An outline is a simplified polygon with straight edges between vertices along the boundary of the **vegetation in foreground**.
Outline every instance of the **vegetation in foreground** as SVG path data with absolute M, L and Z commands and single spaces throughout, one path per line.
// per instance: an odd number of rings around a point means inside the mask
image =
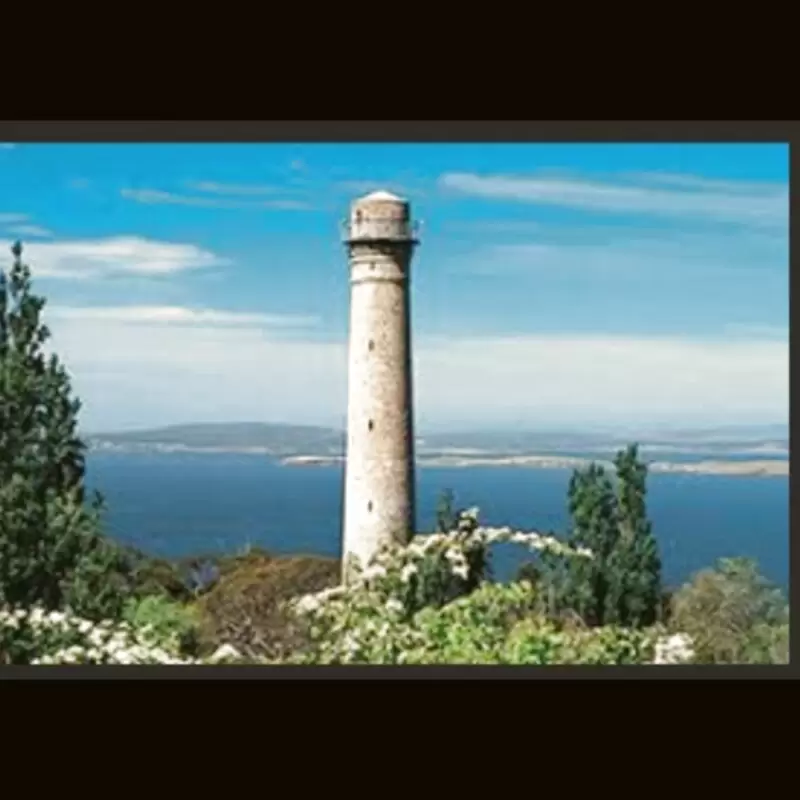
M 618 453 L 613 476 L 596 465 L 574 472 L 567 497 L 573 526 L 568 537 L 479 526 L 477 510 L 455 511 L 451 497 L 443 497 L 437 532 L 382 551 L 347 587 L 338 586 L 339 563 L 321 558 L 276 558 L 257 550 L 222 559 L 192 559 L 175 563 L 151 558 L 113 543 L 101 533 L 102 498 L 84 496 L 84 446 L 76 434 L 80 403 L 72 397 L 69 376 L 57 357 L 43 352 L 49 333 L 40 318 L 45 301 L 31 293 L 30 273 L 16 244 L 9 276 L 0 271 L 0 664 L 372 663 L 377 664 L 485 663 L 531 664 L 788 663 L 788 604 L 759 574 L 755 564 L 741 559 L 724 560 L 669 596 L 662 590 L 660 557 L 646 513 L 646 470 L 633 446 Z M 489 582 L 491 546 L 508 540 L 528 547 L 536 556 L 507 586 Z

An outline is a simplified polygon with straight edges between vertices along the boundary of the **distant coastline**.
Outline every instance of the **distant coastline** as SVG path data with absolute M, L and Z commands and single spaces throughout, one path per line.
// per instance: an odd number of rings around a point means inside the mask
M 329 454 L 302 454 L 287 456 L 275 449 L 264 446 L 194 446 L 176 443 L 114 443 L 101 441 L 90 443 L 91 452 L 141 453 L 232 454 L 259 455 L 277 459 L 281 465 L 292 467 L 331 466 L 344 463 L 344 456 Z M 508 455 L 474 452 L 456 454 L 452 452 L 421 454 L 416 459 L 417 466 L 459 468 L 482 467 L 517 467 L 535 469 L 573 469 L 583 467 L 594 461 L 610 468 L 612 464 L 607 460 L 545 454 L 520 454 Z M 789 476 L 789 458 L 784 459 L 731 460 L 719 458 L 690 463 L 669 461 L 654 461 L 649 464 L 649 470 L 654 473 L 696 474 L 750 477 L 757 476 L 770 477 Z
M 710 460 L 694 463 L 660 462 L 649 463 L 649 471 L 656 473 L 674 473 L 737 476 L 761 476 L 765 477 L 784 476 L 789 475 L 789 460 L 763 460 L 741 461 Z M 424 467 L 429 466 L 460 468 L 495 466 L 512 466 L 537 469 L 572 469 L 584 467 L 594 460 L 586 458 L 564 457 L 549 455 L 522 455 L 524 456 L 472 457 L 434 456 L 417 458 L 417 464 Z M 281 459 L 281 463 L 287 466 L 327 466 L 343 463 L 345 459 L 341 456 L 294 456 Z M 612 463 L 601 459 L 595 462 L 610 468 Z
M 332 428 L 275 423 L 194 423 L 147 430 L 100 434 L 86 437 L 90 452 L 157 454 L 234 454 L 261 456 L 289 467 L 330 466 L 345 463 L 346 433 Z M 427 434 L 416 439 L 416 463 L 421 467 L 469 468 L 474 467 L 517 467 L 533 469 L 576 469 L 593 462 L 610 466 L 610 457 L 628 442 L 627 436 L 580 432 L 541 432 L 519 430 L 505 433 L 478 432 Z M 640 454 L 648 461 L 651 472 L 737 476 L 787 476 L 789 472 L 788 433 L 779 426 L 762 426 L 754 429 L 645 432 L 631 433 L 629 441 L 638 441 Z

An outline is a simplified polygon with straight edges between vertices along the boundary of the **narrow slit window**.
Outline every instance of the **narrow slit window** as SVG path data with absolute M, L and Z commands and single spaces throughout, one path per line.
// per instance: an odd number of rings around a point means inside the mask
M 371 338 L 368 343 L 368 349 L 369 351 L 373 351 L 374 349 L 374 342 Z
M 371 431 L 374 429 L 374 421 L 370 419 L 368 422 L 368 430 Z
M 373 508 L 373 504 L 372 501 L 369 501 L 367 505 L 367 508 L 368 512 L 371 512 Z

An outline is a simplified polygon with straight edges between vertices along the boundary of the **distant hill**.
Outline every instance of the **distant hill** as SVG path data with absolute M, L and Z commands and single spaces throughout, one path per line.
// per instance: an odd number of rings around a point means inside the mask
M 266 453 L 282 456 L 310 453 L 325 455 L 334 455 L 343 453 L 344 440 L 342 431 L 324 427 L 292 425 L 272 423 L 210 423 L 177 425 L 154 429 L 90 435 L 86 437 L 89 446 L 95 449 L 107 448 L 138 449 L 161 449 L 260 450 Z
M 450 448 L 459 448 L 512 453 L 545 452 L 576 452 L 609 451 L 622 447 L 634 441 L 647 448 L 660 449 L 690 450 L 694 449 L 732 451 L 766 445 L 788 449 L 788 428 L 778 425 L 766 425 L 757 427 L 668 430 L 644 430 L 594 432 L 578 431 L 518 431 L 502 432 L 480 431 L 457 433 L 442 433 L 421 436 L 422 449 L 436 450 Z
M 608 455 L 632 441 L 638 441 L 643 450 L 684 452 L 699 451 L 723 454 L 749 450 L 788 450 L 788 429 L 782 425 L 694 430 L 610 432 L 552 431 L 467 432 L 417 434 L 417 455 L 489 454 L 522 455 L 537 453 L 595 453 Z M 92 449 L 253 451 L 281 457 L 302 455 L 315 456 L 340 456 L 344 454 L 345 436 L 343 431 L 327 427 L 250 422 L 246 423 L 220 423 L 176 425 L 154 429 L 90 435 L 85 438 Z

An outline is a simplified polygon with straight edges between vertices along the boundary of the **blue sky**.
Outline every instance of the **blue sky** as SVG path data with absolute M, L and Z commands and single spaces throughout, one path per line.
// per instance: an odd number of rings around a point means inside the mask
M 47 318 L 85 404 L 86 429 L 128 428 L 187 421 L 250 420 L 343 424 L 346 398 L 347 268 L 338 226 L 353 198 L 379 187 L 407 196 L 424 229 L 414 262 L 412 292 L 417 413 L 421 428 L 649 424 L 744 424 L 788 421 L 788 145 L 368 144 L 120 144 L 50 145 L 25 143 L 0 147 L 0 242 L 3 265 L 12 239 L 21 237 L 39 289 L 48 296 Z

